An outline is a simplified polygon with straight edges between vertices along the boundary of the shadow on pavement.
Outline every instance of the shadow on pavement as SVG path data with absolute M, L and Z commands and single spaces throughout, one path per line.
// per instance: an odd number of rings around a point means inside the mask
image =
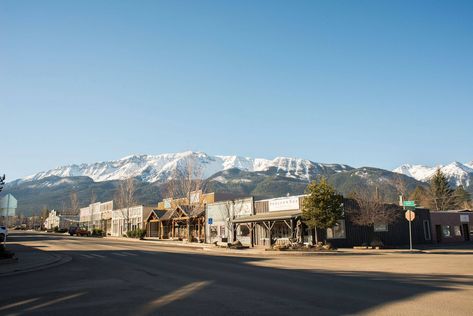
M 241 257 L 169 252 L 160 249 L 160 251 L 128 250 L 78 251 L 59 251 L 73 258 L 73 262 L 40 272 L 2 278 L 2 285 L 11 290 L 0 298 L 0 313 L 20 313 L 50 315 L 64 313 L 71 315 L 97 314 L 110 315 L 250 315 L 269 314 L 274 315 L 359 314 L 376 307 L 439 291 L 455 291 L 454 286 L 473 286 L 473 277 L 464 275 L 409 275 L 393 273 L 367 272 L 352 272 L 348 265 L 346 271 L 314 270 L 283 269 L 263 266 L 266 258 Z

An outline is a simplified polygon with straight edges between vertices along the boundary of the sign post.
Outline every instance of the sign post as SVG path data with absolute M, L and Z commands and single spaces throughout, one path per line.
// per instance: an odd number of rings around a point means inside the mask
M 412 243 L 412 222 L 415 218 L 415 214 L 413 210 L 415 210 L 415 201 L 404 201 L 403 203 L 404 209 L 408 210 L 405 213 L 405 217 L 409 223 L 409 240 L 410 248 L 411 252 L 413 250 Z

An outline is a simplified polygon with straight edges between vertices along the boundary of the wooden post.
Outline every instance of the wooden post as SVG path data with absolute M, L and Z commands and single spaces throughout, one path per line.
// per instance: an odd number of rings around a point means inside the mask
M 201 236 L 201 221 L 199 218 L 197 222 L 198 228 L 197 241 L 200 242 Z
M 254 247 L 254 233 L 255 235 L 254 229 L 256 224 L 255 223 L 251 223 L 249 224 L 250 226 L 250 243 L 251 247 Z
M 187 221 L 187 226 L 186 224 L 187 230 L 187 241 L 190 242 L 191 242 L 190 224 L 190 218 L 188 218 Z

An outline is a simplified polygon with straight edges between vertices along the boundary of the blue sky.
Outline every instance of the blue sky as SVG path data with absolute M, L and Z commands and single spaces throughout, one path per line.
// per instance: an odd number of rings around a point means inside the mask
M 117 159 L 133 153 L 155 154 L 197 149 L 212 154 L 226 154 L 270 158 L 281 156 L 301 157 L 320 162 L 334 162 L 391 169 L 404 162 L 430 164 L 473 161 L 473 1 L 41 1 L 1 0 L 0 5 L 0 112 L 2 124 L 2 148 L 0 156 L 0 169 L 10 180 L 65 164 Z

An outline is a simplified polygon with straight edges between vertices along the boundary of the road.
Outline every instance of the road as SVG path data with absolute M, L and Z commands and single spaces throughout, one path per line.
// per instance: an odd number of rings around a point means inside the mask
M 210 254 L 205 251 L 164 247 L 155 244 L 132 241 L 73 237 L 42 234 L 23 233 L 10 236 L 11 246 L 19 251 L 48 251 L 72 257 L 71 262 L 40 271 L 1 277 L 0 315 L 339 315 L 343 314 L 384 315 L 402 314 L 411 315 L 471 315 L 473 311 L 473 249 L 425 254 L 336 255 L 301 257 L 280 257 Z

